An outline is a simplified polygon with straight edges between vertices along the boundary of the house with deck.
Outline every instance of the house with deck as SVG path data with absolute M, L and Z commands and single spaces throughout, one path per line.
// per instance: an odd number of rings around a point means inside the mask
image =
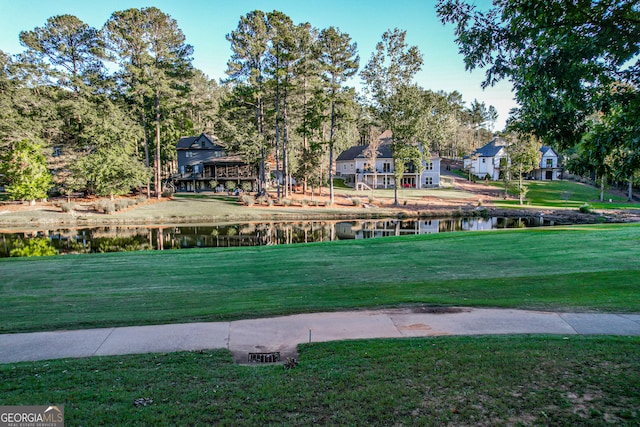
M 480 179 L 488 178 L 492 180 L 497 180 L 501 179 L 504 166 L 510 164 L 507 151 L 507 143 L 502 137 L 496 137 L 485 145 L 475 150 L 473 154 L 464 158 L 464 168 Z M 528 179 L 545 180 L 554 180 L 561 179 L 561 175 L 562 169 L 559 165 L 557 152 L 552 148 L 547 146 L 540 147 L 541 158 L 538 167 L 530 172 L 527 176 Z
M 354 146 L 341 153 L 336 160 L 336 176 L 344 178 L 346 183 L 356 187 L 365 185 L 370 188 L 394 188 L 395 183 L 394 172 L 395 168 L 390 146 L 391 142 L 391 131 L 385 131 L 380 137 L 380 144 L 375 162 L 368 154 L 369 145 Z M 413 164 L 406 165 L 399 188 L 427 188 L 440 186 L 440 157 L 433 154 L 427 161 L 423 161 L 422 172 Z
M 227 181 L 232 181 L 236 187 L 243 187 L 243 183 L 249 183 L 253 192 L 257 188 L 258 172 L 257 166 L 248 164 L 238 155 L 228 153 L 225 144 L 216 137 L 203 133 L 198 136 L 190 136 L 181 138 L 176 145 L 177 155 L 178 173 L 171 177 L 177 191 L 195 192 L 200 191 L 224 191 Z

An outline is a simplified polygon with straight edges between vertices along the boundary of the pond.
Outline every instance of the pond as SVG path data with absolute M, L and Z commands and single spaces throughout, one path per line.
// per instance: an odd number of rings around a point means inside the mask
M 274 221 L 226 224 L 163 226 L 117 226 L 82 228 L 53 228 L 44 230 L 10 231 L 0 232 L 0 257 L 18 256 L 25 256 L 42 249 L 43 244 L 61 254 L 113 252 L 120 251 L 182 249 L 192 248 L 254 246 L 306 243 L 313 242 L 438 233 L 456 231 L 477 231 L 504 228 L 518 228 L 554 225 L 543 218 L 474 218 L 350 220 Z M 29 249 L 30 243 L 38 242 L 37 249 Z M 23 252 L 15 251 L 22 248 Z

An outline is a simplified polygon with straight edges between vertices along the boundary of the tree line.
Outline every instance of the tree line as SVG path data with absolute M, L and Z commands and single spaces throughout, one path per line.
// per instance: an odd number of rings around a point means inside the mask
M 19 33 L 24 52 L 13 55 L 0 51 L 0 149 L 2 178 L 9 194 L 14 200 L 44 198 L 50 190 L 65 194 L 81 191 L 114 196 L 142 187 L 159 197 L 165 181 L 177 171 L 175 145 L 181 136 L 213 133 L 228 144 L 227 150 L 240 153 L 246 161 L 260 166 L 261 189 L 272 177 L 278 181 L 278 192 L 287 195 L 294 180 L 312 188 L 329 183 L 332 198 L 332 165 L 337 153 L 352 145 L 374 142 L 383 130 L 394 130 L 394 155 L 398 162 L 407 162 L 433 150 L 445 156 L 461 157 L 490 139 L 497 115 L 494 108 L 476 100 L 467 108 L 460 93 L 433 92 L 417 86 L 412 79 L 422 65 L 422 55 L 416 47 L 405 44 L 406 31 L 395 29 L 386 31 L 367 64 L 361 68 L 357 45 L 348 34 L 335 27 L 319 29 L 308 23 L 294 23 L 285 13 L 253 11 L 241 17 L 237 27 L 227 35 L 232 53 L 227 63 L 227 78 L 217 83 L 192 65 L 193 50 L 175 20 L 155 7 L 115 11 L 101 29 L 93 28 L 72 15 L 53 16 L 40 27 Z M 349 83 L 359 76 L 364 82 L 364 93 L 357 92 Z M 269 177 L 266 162 L 276 163 Z

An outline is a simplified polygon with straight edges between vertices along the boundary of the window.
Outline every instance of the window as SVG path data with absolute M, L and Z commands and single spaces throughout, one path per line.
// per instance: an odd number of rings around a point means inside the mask
M 343 170 L 345 170 L 346 172 L 347 166 L 345 163 L 343 166 Z
M 486 159 L 484 158 L 482 158 L 482 163 L 485 163 L 486 161 Z
M 188 150 L 185 154 L 186 159 L 187 158 L 191 158 L 195 157 L 195 152 L 189 151 Z
M 383 166 L 383 172 L 387 173 L 390 172 L 391 172 L 391 167 L 390 163 L 384 163 Z
M 433 170 L 433 162 L 429 162 L 427 165 L 427 169 L 429 170 Z
M 426 177 L 426 182 L 424 183 L 428 186 L 434 185 L 433 184 L 433 177 Z
M 352 162 L 351 167 L 352 172 L 354 169 L 354 165 Z
M 546 161 L 546 167 L 548 168 L 552 168 L 553 166 L 553 159 L 549 158 L 547 158 Z

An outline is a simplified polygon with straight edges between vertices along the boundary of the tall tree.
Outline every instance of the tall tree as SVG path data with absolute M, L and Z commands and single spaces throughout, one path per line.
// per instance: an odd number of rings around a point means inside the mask
M 259 148 L 261 154 L 260 163 L 260 190 L 264 191 L 266 187 L 265 162 L 267 154 L 264 127 L 264 96 L 265 71 L 267 59 L 269 38 L 268 25 L 265 13 L 259 10 L 255 10 L 241 17 L 237 28 L 225 37 L 231 43 L 232 55 L 227 64 L 227 73 L 236 84 L 245 85 L 250 89 L 251 102 L 255 110 L 255 123 Z
M 175 20 L 154 6 L 140 9 L 131 9 L 120 12 L 115 12 L 105 26 L 111 47 L 121 67 L 120 74 L 132 93 L 137 95 L 143 125 L 145 129 L 147 117 L 145 107 L 151 103 L 151 108 L 147 110 L 155 123 L 154 185 L 156 196 L 160 198 L 161 186 L 162 159 L 161 155 L 163 106 L 165 115 L 176 108 L 178 95 L 185 95 L 189 90 L 188 82 L 192 73 L 191 55 L 194 49 L 185 42 L 185 36 Z M 167 144 L 174 144 L 172 139 Z
M 359 57 L 357 53 L 357 44 L 351 42 L 350 36 L 333 27 L 321 31 L 319 39 L 320 52 L 319 61 L 321 65 L 324 79 L 327 84 L 327 94 L 330 104 L 330 132 L 328 144 L 329 148 L 329 172 L 330 202 L 334 203 L 333 171 L 335 135 L 337 126 L 336 122 L 338 115 L 336 109 L 339 91 L 345 81 L 356 73 L 359 67 Z
M 37 27 L 31 31 L 24 31 L 20 33 L 20 43 L 27 48 L 27 54 L 31 55 L 38 63 L 51 65 L 46 68 L 49 77 L 55 85 L 71 92 L 59 92 L 61 113 L 75 121 L 75 126 L 70 127 L 66 140 L 72 142 L 77 147 L 83 144 L 82 134 L 83 130 L 83 115 L 89 114 L 88 97 L 92 91 L 97 91 L 96 87 L 100 82 L 100 78 L 103 72 L 104 44 L 98 30 L 91 27 L 72 15 L 60 15 L 49 18 L 43 27 Z
M 421 69 L 423 62 L 422 55 L 416 46 L 408 46 L 405 40 L 407 32 L 396 28 L 384 33 L 369 61 L 361 73 L 362 78 L 366 84 L 366 90 L 371 98 L 372 106 L 377 112 L 381 122 L 385 128 L 392 131 L 392 141 L 391 145 L 395 171 L 394 194 L 395 204 L 398 205 L 398 188 L 407 163 L 413 161 L 419 169 L 422 165 L 420 159 L 423 154 L 418 147 L 418 142 L 425 139 L 422 104 L 424 100 L 419 89 L 411 84 L 416 73 Z

